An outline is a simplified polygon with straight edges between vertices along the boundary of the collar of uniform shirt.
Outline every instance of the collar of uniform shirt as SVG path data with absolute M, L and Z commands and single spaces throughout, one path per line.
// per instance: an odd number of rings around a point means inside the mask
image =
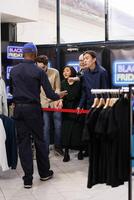
M 26 63 L 36 63 L 32 60 L 27 60 L 25 59 L 21 62 Z

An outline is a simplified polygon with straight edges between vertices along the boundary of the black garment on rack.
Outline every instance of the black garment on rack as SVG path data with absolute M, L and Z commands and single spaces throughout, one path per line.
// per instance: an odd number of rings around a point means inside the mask
M 129 173 L 129 137 L 129 102 L 127 98 L 121 97 L 118 102 L 114 105 L 113 110 L 114 113 L 112 114 L 115 116 L 113 116 L 117 124 L 118 140 L 118 147 L 119 145 L 118 152 L 118 173 L 119 179 L 123 180 L 124 181 L 128 181 Z
M 102 109 L 98 117 L 97 122 L 95 127 L 96 139 L 97 140 L 99 141 L 100 149 L 99 154 L 98 167 L 97 165 L 98 173 L 98 182 L 100 183 L 104 183 L 106 182 L 107 174 L 108 176 L 107 171 L 108 165 L 107 167 L 108 159 L 107 155 L 108 149 L 107 143 L 108 141 L 106 134 L 108 120 L 109 112 L 110 108 L 109 107 L 105 109 Z
M 118 173 L 119 166 L 118 165 L 118 159 L 119 145 L 119 136 L 118 125 L 115 119 L 114 113 L 115 105 L 118 104 L 118 100 L 117 102 L 114 106 L 110 109 L 108 121 L 108 127 L 106 133 L 106 134 L 108 141 L 107 146 L 108 144 L 107 155 L 108 159 L 107 166 L 107 177 L 106 182 L 107 184 L 113 186 L 111 187 L 116 187 L 124 183 L 124 180 L 119 178 Z
M 16 137 L 15 124 L 13 119 L 3 115 L 0 115 L 0 119 L 1 118 L 5 129 L 6 135 L 6 148 L 7 156 L 8 166 L 12 168 L 10 169 L 16 169 L 18 157 L 17 150 L 17 142 Z
M 98 108 L 94 108 L 88 116 L 90 117 L 86 119 L 86 124 L 89 136 L 88 139 L 89 137 L 89 146 L 88 144 L 89 150 L 89 164 L 90 162 L 89 169 L 89 175 L 88 180 L 93 180 L 91 181 L 92 182 L 88 181 L 88 187 L 90 187 L 98 182 L 97 177 L 98 177 L 97 172 L 98 160 L 98 156 L 100 149 L 99 142 L 100 141 L 96 140 L 96 135 L 94 131 L 98 116 L 102 109 L 102 107 Z
M 97 123 L 95 129 L 96 135 L 100 142 L 99 162 L 98 167 L 98 175 L 99 173 L 98 183 L 106 183 L 107 185 L 111 185 L 113 188 L 124 183 L 118 178 L 117 166 L 118 160 L 117 161 L 118 147 L 118 140 L 117 138 L 118 134 L 116 124 L 114 120 L 113 113 L 113 108 L 107 107 L 106 109 L 102 109 L 102 110 L 98 118 Z M 110 124 L 111 126 L 112 124 L 112 131 L 111 135 L 108 135 L 107 132 Z
M 129 169 L 129 112 L 129 102 L 127 98 L 121 97 L 114 105 L 113 107 L 104 109 L 97 113 L 98 117 L 96 115 L 96 121 L 93 120 L 93 111 L 89 117 L 89 133 L 91 140 L 89 141 L 90 151 L 89 167 L 88 182 L 88 187 L 90 188 L 94 185 L 98 183 L 105 183 L 114 187 L 118 186 L 124 183 L 124 181 L 128 181 Z M 91 124 L 94 123 L 94 125 Z

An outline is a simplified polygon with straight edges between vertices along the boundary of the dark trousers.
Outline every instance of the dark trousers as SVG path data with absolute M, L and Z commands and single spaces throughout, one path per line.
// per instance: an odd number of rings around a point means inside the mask
M 23 180 L 24 178 L 24 184 L 32 184 L 33 174 L 33 160 L 32 155 L 31 138 L 31 134 L 34 140 L 36 150 L 36 154 L 37 164 L 38 170 L 40 177 L 44 177 L 48 175 L 48 172 L 50 168 L 50 165 L 48 156 L 48 152 L 45 141 L 44 142 L 43 129 L 43 120 L 42 113 L 40 105 L 34 104 L 16 104 L 14 112 L 14 116 L 16 125 L 18 142 L 19 152 L 20 159 L 22 167 L 24 171 L 24 175 Z

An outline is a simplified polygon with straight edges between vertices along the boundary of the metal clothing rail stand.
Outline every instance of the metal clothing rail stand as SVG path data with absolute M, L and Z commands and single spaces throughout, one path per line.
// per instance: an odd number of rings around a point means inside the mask
M 122 89 L 124 88 L 120 89 L 91 89 L 91 93 L 94 94 L 101 94 L 108 93 L 106 94 L 110 93 L 111 95 L 111 93 L 115 94 L 128 93 L 129 101 L 129 156 L 128 154 L 129 158 L 129 172 L 128 189 L 128 200 L 132 200 L 132 162 L 131 149 L 132 151 L 131 146 L 132 146 L 131 143 L 132 130 L 133 126 L 133 116 L 132 111 L 133 113 L 132 106 L 132 95 L 134 91 L 134 85 L 129 85 L 129 87 Z
M 129 167 L 129 175 L 128 190 L 128 200 L 132 200 L 132 159 L 131 152 L 132 148 L 131 145 L 132 147 L 131 140 L 133 129 L 133 115 L 132 100 L 132 96 L 134 91 L 134 87 L 133 89 L 132 85 L 129 85 L 129 114 L 130 112 L 129 117 L 129 134 L 130 132 L 129 137 L 129 160 L 130 158 Z

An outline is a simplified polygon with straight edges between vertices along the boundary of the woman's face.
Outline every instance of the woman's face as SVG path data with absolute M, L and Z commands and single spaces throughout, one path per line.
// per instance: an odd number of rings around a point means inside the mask
M 65 67 L 67 68 L 64 68 L 63 73 L 64 78 L 66 79 L 70 77 L 71 75 L 71 71 L 69 67 Z

